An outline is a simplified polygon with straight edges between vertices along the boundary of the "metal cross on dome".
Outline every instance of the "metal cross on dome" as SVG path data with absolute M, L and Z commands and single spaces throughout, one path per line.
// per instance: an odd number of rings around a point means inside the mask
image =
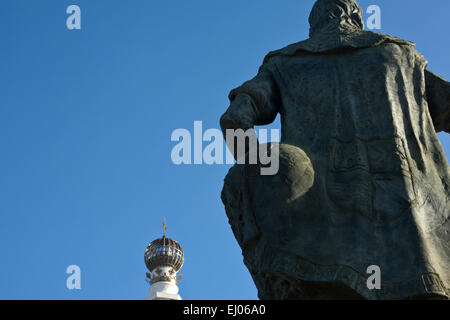
M 165 239 L 166 236 L 166 226 L 165 217 L 163 220 L 163 235 Z

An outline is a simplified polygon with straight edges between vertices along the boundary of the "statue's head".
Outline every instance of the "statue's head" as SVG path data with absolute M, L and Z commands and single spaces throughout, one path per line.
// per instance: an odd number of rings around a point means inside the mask
M 313 7 L 309 18 L 310 28 L 310 37 L 319 33 L 334 33 L 343 31 L 348 32 L 361 31 L 365 27 L 362 18 L 362 10 L 355 0 L 317 0 Z

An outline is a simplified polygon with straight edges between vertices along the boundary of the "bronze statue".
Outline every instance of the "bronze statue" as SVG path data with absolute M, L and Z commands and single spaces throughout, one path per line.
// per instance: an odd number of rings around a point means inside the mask
M 437 136 L 440 131 L 450 132 L 450 83 L 429 71 L 424 57 L 414 49 L 413 43 L 390 36 L 363 30 L 362 10 L 354 0 L 317 0 L 309 17 L 311 38 L 268 53 L 256 77 L 230 92 L 231 105 L 221 119 L 221 129 L 247 129 L 271 123 L 279 112 L 281 116 L 281 141 L 279 145 L 279 172 L 272 176 L 258 174 L 260 165 L 236 164 L 226 177 L 222 197 L 234 234 L 242 249 L 245 263 L 254 279 L 261 299 L 375 299 L 448 298 L 450 294 L 450 167 Z M 372 265 L 379 266 L 381 273 L 381 287 L 373 290 L 367 286 L 367 268 Z

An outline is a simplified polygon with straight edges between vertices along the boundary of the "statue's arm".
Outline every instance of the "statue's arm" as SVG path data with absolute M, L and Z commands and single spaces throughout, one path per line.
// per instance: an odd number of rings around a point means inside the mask
M 444 131 L 450 134 L 450 83 L 428 70 L 426 70 L 425 73 L 426 88 L 426 92 L 429 109 L 435 128 L 436 132 Z
M 226 132 L 229 128 L 233 130 L 241 129 L 245 131 L 252 129 L 256 125 L 263 125 L 268 124 L 274 121 L 279 110 L 280 102 L 280 97 L 277 85 L 273 77 L 273 71 L 274 65 L 267 63 L 260 68 L 257 76 L 251 80 L 246 82 L 239 87 L 231 91 L 229 95 L 230 105 L 226 112 L 222 116 L 220 120 L 221 129 L 226 139 Z M 237 160 L 236 150 L 230 150 Z

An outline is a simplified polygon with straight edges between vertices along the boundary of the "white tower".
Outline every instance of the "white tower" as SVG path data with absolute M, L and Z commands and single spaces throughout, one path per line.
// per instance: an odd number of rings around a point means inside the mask
M 182 267 L 184 260 L 184 254 L 182 248 L 176 241 L 166 237 L 164 224 L 164 233 L 163 237 L 152 241 L 148 246 L 145 252 L 145 263 L 147 268 L 151 273 L 146 275 L 150 280 L 150 296 L 145 300 L 181 300 L 177 283 L 177 273 Z

